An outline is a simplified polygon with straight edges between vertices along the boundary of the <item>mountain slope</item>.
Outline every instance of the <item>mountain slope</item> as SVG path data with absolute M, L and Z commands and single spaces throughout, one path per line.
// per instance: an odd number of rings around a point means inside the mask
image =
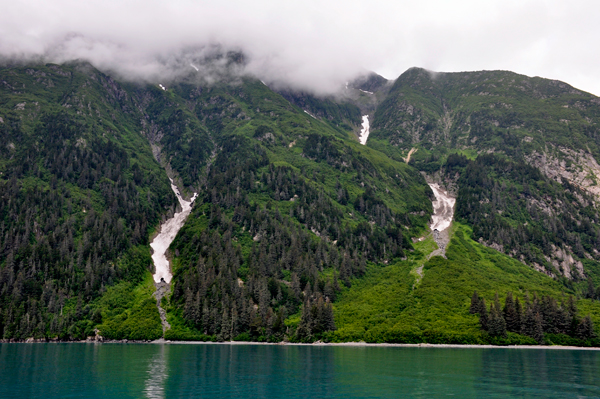
M 490 303 L 496 290 L 503 299 L 509 291 L 524 301 L 528 292 L 558 301 L 572 295 L 590 298 L 577 300 L 581 317 L 590 313 L 597 322 L 598 250 L 598 211 L 589 168 L 595 167 L 596 98 L 559 83 L 502 72 L 432 75 L 422 70 L 409 70 L 393 84 L 373 74 L 349 83 L 345 95 L 322 98 L 308 93 L 274 91 L 257 79 L 235 73 L 243 58 L 228 54 L 228 67 L 215 82 L 194 71 L 179 80 L 154 85 L 120 82 L 84 63 L 1 68 L 0 133 L 3 145 L 0 149 L 0 325 L 3 339 L 81 339 L 99 333 L 109 339 L 154 339 L 163 335 L 156 303 L 149 244 L 160 225 L 179 208 L 168 181 L 170 177 L 186 198 L 198 192 L 191 214 L 168 252 L 174 274 L 170 294 L 160 300 L 170 325 L 166 339 L 279 341 L 350 340 L 409 342 L 532 342 L 517 333 L 502 341 L 480 332 L 467 303 L 475 289 Z M 431 257 L 435 247 L 428 230 L 434 196 L 426 181 L 436 181 L 457 194 L 456 215 L 460 223 L 444 258 Z M 362 114 L 374 115 L 374 130 L 366 147 L 357 143 L 356 128 Z M 548 165 L 564 162 L 564 169 L 538 166 L 540 158 Z M 411 149 L 417 149 L 408 165 L 404 159 Z M 582 320 L 572 311 L 575 327 Z
M 89 336 L 95 322 L 102 316 L 89 307 L 89 303 L 117 281 L 140 282 L 151 266 L 147 245 L 149 232 L 155 227 L 164 213 L 176 204 L 165 175 L 153 158 L 149 143 L 140 134 L 135 101 L 113 80 L 84 63 L 60 66 L 54 65 L 19 68 L 3 68 L 0 72 L 3 87 L 0 105 L 2 146 L 0 154 L 0 227 L 1 235 L 0 256 L 2 260 L 0 301 L 2 309 L 0 320 L 4 338 L 23 338 L 42 335 L 69 337 Z
M 597 97 L 578 90 L 562 82 L 539 78 L 531 78 L 506 71 L 490 71 L 455 73 L 436 73 L 412 67 L 397 79 L 388 96 L 378 109 L 373 124 L 373 136 L 401 149 L 407 150 L 414 145 L 420 144 L 425 147 L 439 145 L 454 148 L 471 148 L 477 150 L 494 150 L 514 156 L 555 151 L 563 147 L 585 150 L 596 158 L 600 155 L 597 141 L 600 137 L 597 125 L 600 114 L 600 101 Z
M 174 313 L 171 325 L 180 326 L 167 333 L 170 338 L 213 335 L 227 340 L 238 335 L 254 339 L 281 339 L 286 331 L 283 319 L 316 302 L 321 313 L 327 308 L 326 296 L 332 299 L 340 284 L 350 284 L 353 277 L 363 274 L 366 260 L 385 261 L 404 256 L 404 251 L 411 248 L 409 236 L 422 231 L 431 211 L 428 190 L 422 177 L 410 168 L 358 144 L 348 135 L 292 106 L 282 97 L 256 80 L 246 80 L 231 93 L 231 88 L 211 88 L 205 94 L 244 114 L 242 119 L 237 112 L 219 114 L 219 133 L 215 139 L 219 150 L 190 218 L 173 245 L 177 253 L 172 304 Z M 308 339 L 323 329 L 317 326 L 307 326 L 297 339 Z M 199 99 L 196 107 L 201 113 L 204 100 Z M 176 318 L 178 308 L 183 305 L 180 320 Z
M 348 289 L 342 290 L 339 300 L 335 303 L 337 330 L 329 338 L 335 341 L 397 342 L 417 343 L 421 342 L 467 344 L 536 344 L 528 337 L 510 333 L 506 338 L 493 337 L 481 330 L 478 317 L 468 311 L 472 293 L 476 291 L 490 303 L 494 303 L 494 296 L 499 292 L 502 304 L 509 291 L 524 304 L 536 297 L 551 296 L 565 302 L 567 291 L 563 285 L 547 276 L 531 269 L 519 262 L 470 240 L 470 228 L 455 224 L 453 237 L 446 251 L 447 259 L 436 256 L 426 261 L 427 240 L 417 244 L 418 252 L 407 261 L 393 264 L 389 266 L 369 268 L 365 277 Z M 580 315 L 587 315 L 590 311 L 594 316 L 594 321 L 598 323 L 600 304 L 596 301 L 585 300 L 578 303 Z M 416 284 L 415 266 L 425 263 L 423 278 Z
M 576 280 L 591 278 L 596 282 L 598 267 L 597 245 L 600 232 L 597 227 L 597 207 L 600 200 L 599 177 L 600 99 L 561 82 L 539 78 L 532 78 L 505 71 L 490 71 L 455 73 L 435 73 L 413 67 L 400 76 L 375 113 L 369 145 L 397 159 L 404 159 L 412 150 L 411 165 L 429 174 L 443 173 L 443 180 L 458 191 L 457 216 L 472 226 L 477 239 L 550 274 Z M 454 167 L 461 163 L 464 167 L 472 161 L 448 158 L 453 153 L 463 154 L 474 161 L 467 169 Z M 491 159 L 483 154 L 496 153 Z

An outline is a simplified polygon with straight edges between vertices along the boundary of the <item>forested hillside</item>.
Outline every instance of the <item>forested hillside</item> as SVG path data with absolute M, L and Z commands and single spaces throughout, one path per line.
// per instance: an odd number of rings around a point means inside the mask
M 102 317 L 88 305 L 118 281 L 139 282 L 152 266 L 147 246 L 149 234 L 175 203 L 166 175 L 153 159 L 149 142 L 141 134 L 136 103 L 113 79 L 84 64 L 60 65 L 1 69 L 0 132 L 2 145 L 0 153 L 0 257 L 2 264 L 0 272 L 0 321 L 4 338 L 26 338 L 32 336 L 84 337 Z
M 560 184 L 543 175 L 538 169 L 523 162 L 516 162 L 497 155 L 481 155 L 469 162 L 465 156 L 450 155 L 446 164 L 446 172 L 451 175 L 458 174 L 458 200 L 456 210 L 456 218 L 473 226 L 473 238 L 500 251 L 504 252 L 553 277 L 561 277 L 568 287 L 572 281 L 588 280 L 597 287 L 600 268 L 600 229 L 597 224 L 600 219 L 596 199 L 588 192 L 566 181 Z
M 259 80 L 236 72 L 244 57 L 235 53 L 218 56 L 226 67 L 215 81 L 194 70 L 177 80 L 153 84 L 124 82 L 81 62 L 59 65 L 3 66 L 0 75 L 0 338 L 18 340 L 30 338 L 76 340 L 99 334 L 108 339 L 155 339 L 164 335 L 155 297 L 150 242 L 164 221 L 179 209 L 169 178 L 187 199 L 198 192 L 190 215 L 169 249 L 173 277 L 161 304 L 170 326 L 163 337 L 183 340 L 327 341 L 497 343 L 571 343 L 596 346 L 593 324 L 599 321 L 600 239 L 598 204 L 598 99 L 562 83 L 503 72 L 436 74 L 412 68 L 393 83 L 373 73 L 356 79 L 337 95 L 325 97 L 290 89 L 272 89 Z M 496 303 L 512 295 L 535 312 L 544 303 L 574 303 L 568 314 L 576 327 L 541 331 L 554 336 L 542 342 L 536 328 L 490 332 L 469 309 L 474 290 L 494 308 L 475 305 L 479 314 L 499 311 Z M 429 231 L 434 195 L 426 182 L 439 182 L 458 197 L 445 257 L 430 256 L 437 247 Z M 365 147 L 355 138 L 364 113 L 373 117 L 373 132 Z M 584 337 L 578 325 L 591 325 Z
M 294 107 L 258 81 L 248 80 L 237 88 L 237 99 L 217 87 L 205 94 L 245 113 L 245 120 L 226 114 L 218 120 L 222 136 L 216 141 L 220 149 L 208 173 L 207 180 L 188 222 L 173 245 L 177 253 L 172 306 L 180 309 L 186 327 L 174 328 L 166 335 L 171 338 L 200 337 L 198 333 L 230 339 L 240 335 L 246 339 L 281 340 L 285 334 L 303 340 L 334 327 L 331 304 L 341 285 L 350 286 L 353 279 L 364 274 L 367 262 L 387 262 L 404 256 L 412 248 L 410 237 L 423 231 L 432 209 L 423 177 L 410 168 L 349 140 L 349 132 L 342 134 L 326 120 L 322 122 Z M 297 331 L 289 330 L 284 322 L 291 315 L 299 313 L 304 308 Z

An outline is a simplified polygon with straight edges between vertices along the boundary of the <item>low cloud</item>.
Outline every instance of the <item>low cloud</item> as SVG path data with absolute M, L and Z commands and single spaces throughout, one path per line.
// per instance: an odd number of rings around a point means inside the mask
M 597 76 L 600 54 L 595 46 L 600 38 L 600 29 L 595 21 L 600 5 L 590 1 L 575 1 L 566 6 L 561 1 L 431 1 L 415 2 L 359 1 L 327 2 L 310 0 L 299 2 L 263 1 L 240 1 L 216 2 L 181 0 L 168 2 L 153 0 L 90 1 L 56 0 L 52 1 L 24 0 L 3 5 L 0 17 L 0 56 L 11 59 L 62 62 L 83 58 L 101 69 L 115 72 L 127 79 L 139 79 L 151 82 L 167 81 L 195 71 L 191 64 L 200 68 L 199 73 L 216 79 L 227 61 L 222 59 L 202 64 L 218 48 L 223 51 L 242 51 L 245 55 L 244 71 L 274 84 L 283 84 L 320 93 L 332 92 L 365 70 L 373 70 L 392 80 L 411 66 L 418 66 L 437 71 L 449 71 L 504 69 L 526 74 L 563 80 L 583 90 L 600 94 L 600 81 Z

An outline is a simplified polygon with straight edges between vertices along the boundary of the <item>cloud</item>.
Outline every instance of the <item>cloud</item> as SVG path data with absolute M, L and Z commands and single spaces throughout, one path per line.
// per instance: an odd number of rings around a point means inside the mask
M 596 22 L 600 5 L 591 1 L 573 1 L 567 6 L 559 0 L 447 1 L 437 0 L 392 2 L 379 0 L 368 2 L 354 0 L 338 1 L 201 1 L 185 0 L 163 1 L 151 0 L 89 1 L 59 0 L 23 0 L 4 4 L 0 16 L 0 55 L 25 60 L 44 58 L 49 61 L 62 62 L 73 59 L 86 59 L 101 69 L 114 71 L 128 79 L 141 79 L 153 82 L 172 79 L 194 70 L 188 64 L 207 58 L 218 44 L 225 50 L 242 50 L 247 56 L 246 71 L 266 81 L 307 89 L 322 93 L 333 91 L 364 70 L 374 70 L 392 79 L 410 67 L 418 66 L 437 71 L 499 69 L 563 80 L 581 89 L 600 94 L 600 82 L 596 73 L 600 55 L 595 45 L 600 37 L 600 28 Z M 202 69 L 199 73 L 213 75 L 221 65 L 217 63 L 210 70 Z

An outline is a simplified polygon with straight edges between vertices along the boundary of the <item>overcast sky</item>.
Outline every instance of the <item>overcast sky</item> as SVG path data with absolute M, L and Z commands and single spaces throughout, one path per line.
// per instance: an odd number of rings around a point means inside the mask
M 203 45 L 219 43 L 226 47 L 243 49 L 250 59 L 248 70 L 266 80 L 277 80 L 323 92 L 331 91 L 363 70 L 373 70 L 392 80 L 407 69 L 416 66 L 442 72 L 505 69 L 528 75 L 562 80 L 582 90 L 600 95 L 600 1 L 582 0 L 561 1 L 511 0 L 394 1 L 316 0 L 293 1 L 139 0 L 0 0 L 0 54 L 11 57 L 43 56 L 55 63 L 76 58 L 87 59 L 100 68 L 116 70 L 124 76 L 140 78 L 156 82 L 177 74 L 180 67 L 189 68 L 189 62 Z

